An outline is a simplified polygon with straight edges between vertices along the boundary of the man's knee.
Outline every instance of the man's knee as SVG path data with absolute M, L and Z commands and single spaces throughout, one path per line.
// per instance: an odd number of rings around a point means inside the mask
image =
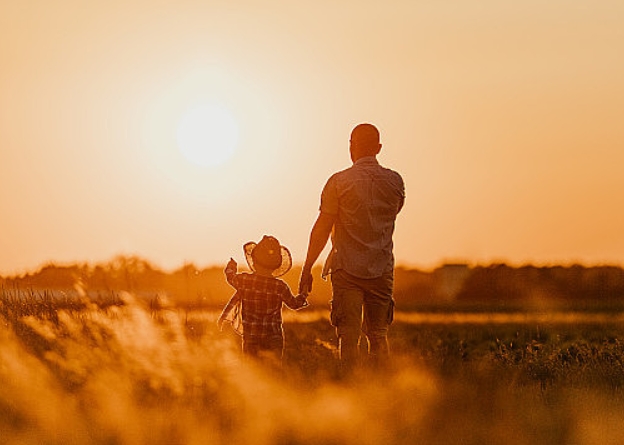
M 389 346 L 388 344 L 387 331 L 386 334 L 377 333 L 375 334 L 367 334 L 368 339 L 370 347 L 370 355 L 388 355 L 389 351 Z
M 361 329 L 360 325 L 342 324 L 336 327 L 336 331 L 338 338 L 350 344 L 358 344 L 361 333 Z

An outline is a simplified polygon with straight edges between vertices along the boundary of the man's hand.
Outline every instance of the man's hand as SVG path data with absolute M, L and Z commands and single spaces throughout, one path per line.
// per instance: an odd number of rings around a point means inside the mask
M 299 294 L 307 296 L 312 290 L 313 276 L 312 278 L 311 270 L 303 267 L 301 274 L 299 282 L 299 287 L 298 292 Z

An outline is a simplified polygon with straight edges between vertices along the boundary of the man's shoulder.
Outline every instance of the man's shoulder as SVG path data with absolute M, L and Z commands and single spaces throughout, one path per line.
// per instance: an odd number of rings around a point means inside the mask
M 398 185 L 403 185 L 404 183 L 402 176 L 396 170 L 383 166 L 378 163 L 371 163 L 364 166 L 362 165 L 355 164 L 349 167 L 333 173 L 327 180 L 326 185 L 334 183 L 348 182 L 359 177 L 365 177 L 369 178 L 370 176 L 371 169 L 376 172 L 375 175 L 379 175 L 388 179 Z
M 400 173 L 395 170 L 386 167 L 382 167 L 386 172 L 387 174 L 392 176 L 401 181 L 402 183 L 403 181 L 403 179 Z
M 325 184 L 324 188 L 325 190 L 329 188 L 331 186 L 335 187 L 337 183 L 338 183 L 349 177 L 352 167 L 348 167 L 348 168 L 338 171 L 330 175 Z
M 365 167 L 367 168 L 371 168 L 376 171 L 384 175 L 398 179 L 403 180 L 400 173 L 397 171 L 385 166 L 378 163 L 374 163 L 376 164 L 370 164 Z M 347 170 L 342 170 L 345 171 Z
M 353 171 L 353 167 L 355 166 L 351 166 L 344 169 L 334 172 L 329 178 L 329 180 L 331 180 L 338 177 L 346 175 Z
M 391 178 L 402 183 L 403 183 L 403 179 L 400 173 L 397 171 L 393 169 L 380 164 L 377 164 L 377 170 L 383 175 L 389 178 Z

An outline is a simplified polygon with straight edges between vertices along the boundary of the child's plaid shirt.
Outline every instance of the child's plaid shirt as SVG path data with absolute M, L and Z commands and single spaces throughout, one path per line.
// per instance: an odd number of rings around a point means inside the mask
M 264 338 L 274 336 L 282 336 L 282 304 L 284 303 L 292 309 L 299 309 L 307 305 L 306 296 L 294 296 L 286 283 L 278 278 L 246 273 L 236 273 L 235 269 L 226 268 L 225 273 L 228 283 L 236 289 L 236 293 L 230 300 L 222 313 L 229 314 L 239 302 L 242 307 L 242 321 L 244 337 L 249 338 Z

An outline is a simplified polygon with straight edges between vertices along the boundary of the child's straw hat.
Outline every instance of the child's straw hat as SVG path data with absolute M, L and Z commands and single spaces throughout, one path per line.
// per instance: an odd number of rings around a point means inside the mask
M 246 260 L 250 268 L 254 271 L 256 270 L 255 265 L 260 265 L 268 269 L 272 270 L 272 276 L 277 277 L 282 276 L 290 270 L 292 266 L 292 258 L 288 249 L 280 244 L 278 240 L 274 237 L 265 235 L 259 243 L 251 242 L 246 243 L 243 247 Z

